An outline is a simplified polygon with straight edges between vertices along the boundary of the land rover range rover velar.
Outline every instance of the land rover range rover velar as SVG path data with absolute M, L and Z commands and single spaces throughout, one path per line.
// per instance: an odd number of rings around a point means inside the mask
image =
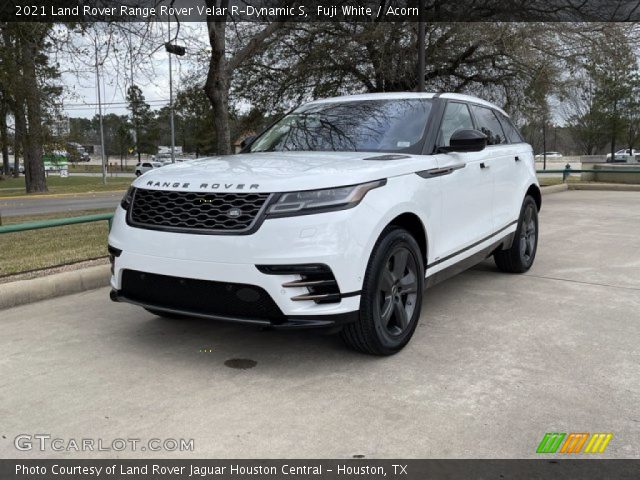
M 137 304 L 160 316 L 190 316 L 285 328 L 329 327 L 339 331 L 348 346 L 367 353 L 389 356 L 404 347 L 413 335 L 420 315 L 423 289 L 492 255 L 500 271 L 519 273 L 530 269 L 536 254 L 541 196 L 536 177 L 532 150 L 502 110 L 478 98 L 455 94 L 395 93 L 348 96 L 314 101 L 295 110 L 250 142 L 241 154 L 195 160 L 151 170 L 135 180 L 116 211 L 108 241 L 113 270 L 111 299 Z

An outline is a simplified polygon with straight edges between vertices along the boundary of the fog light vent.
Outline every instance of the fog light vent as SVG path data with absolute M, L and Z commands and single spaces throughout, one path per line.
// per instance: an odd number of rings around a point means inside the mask
M 333 303 L 338 303 L 341 299 L 341 294 L 334 276 L 331 270 L 327 265 L 321 264 L 302 264 L 298 265 L 258 265 L 257 268 L 263 273 L 271 275 L 301 275 L 300 279 L 281 284 L 285 288 L 307 288 L 308 293 L 291 297 L 292 301 L 313 301 L 318 304 Z

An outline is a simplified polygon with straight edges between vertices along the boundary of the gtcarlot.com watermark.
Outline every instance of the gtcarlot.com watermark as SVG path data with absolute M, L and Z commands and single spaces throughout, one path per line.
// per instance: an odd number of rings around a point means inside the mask
M 194 451 L 194 439 L 170 438 L 163 439 L 153 438 L 146 440 L 138 438 L 117 438 L 110 440 L 99 438 L 63 438 L 55 437 L 50 434 L 20 434 L 15 437 L 14 445 L 17 450 L 24 451 L 86 452 L 97 451 L 111 452 L 134 451 L 173 452 Z

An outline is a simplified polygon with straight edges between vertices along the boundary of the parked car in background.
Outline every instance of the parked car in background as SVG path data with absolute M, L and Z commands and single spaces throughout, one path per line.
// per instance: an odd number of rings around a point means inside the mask
M 636 157 L 640 156 L 640 150 L 633 149 L 632 151 L 628 149 L 623 149 L 615 152 L 613 162 L 624 162 L 635 161 Z M 606 157 L 608 162 L 612 162 L 611 157 L 611 153 L 608 153 Z
M 152 157 L 152 161 L 160 162 L 163 166 L 171 164 L 172 162 L 171 154 L 163 152 L 156 155 Z M 178 154 L 177 151 L 174 155 L 175 163 L 180 163 L 191 159 L 193 159 L 182 154 Z
M 147 172 L 148 171 L 162 167 L 164 165 L 160 162 L 159 162 L 153 161 L 155 162 L 142 162 L 137 164 L 135 170 L 135 176 L 139 176 Z
M 67 144 L 68 160 L 71 162 L 90 162 L 90 157 L 84 146 L 78 143 L 74 142 L 68 142 Z
M 535 159 L 542 159 L 545 157 L 545 153 L 546 153 L 546 158 L 560 158 L 564 156 L 559 152 L 552 151 L 550 152 L 540 153 L 540 154 L 535 155 Z
M 538 211 L 542 202 L 531 149 L 503 110 L 479 98 L 459 94 L 399 93 L 348 96 L 314 101 L 295 110 L 253 140 L 238 155 L 198 159 L 152 171 L 135 180 L 117 208 L 109 236 L 112 300 L 136 304 L 159 316 L 188 316 L 283 328 L 329 328 L 340 332 L 348 347 L 371 354 L 388 356 L 402 349 L 412 337 L 421 313 L 424 289 L 492 256 L 499 270 L 512 273 L 525 273 L 535 261 L 538 237 Z
M 25 170 L 24 166 L 23 164 L 19 164 L 18 173 L 20 174 L 24 174 Z M 12 175 L 14 174 L 14 164 L 12 161 L 9 166 L 9 174 Z

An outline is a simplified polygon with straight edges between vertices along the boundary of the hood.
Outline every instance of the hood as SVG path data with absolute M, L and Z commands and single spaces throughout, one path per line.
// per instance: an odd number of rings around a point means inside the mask
M 149 171 L 134 181 L 133 186 L 150 189 L 185 191 L 220 191 L 235 192 L 246 191 L 271 193 L 302 190 L 308 190 L 355 184 L 412 173 L 435 166 L 435 158 L 428 156 L 417 156 L 402 154 L 389 154 L 365 152 L 261 152 L 254 153 L 205 158 L 169 165 Z

